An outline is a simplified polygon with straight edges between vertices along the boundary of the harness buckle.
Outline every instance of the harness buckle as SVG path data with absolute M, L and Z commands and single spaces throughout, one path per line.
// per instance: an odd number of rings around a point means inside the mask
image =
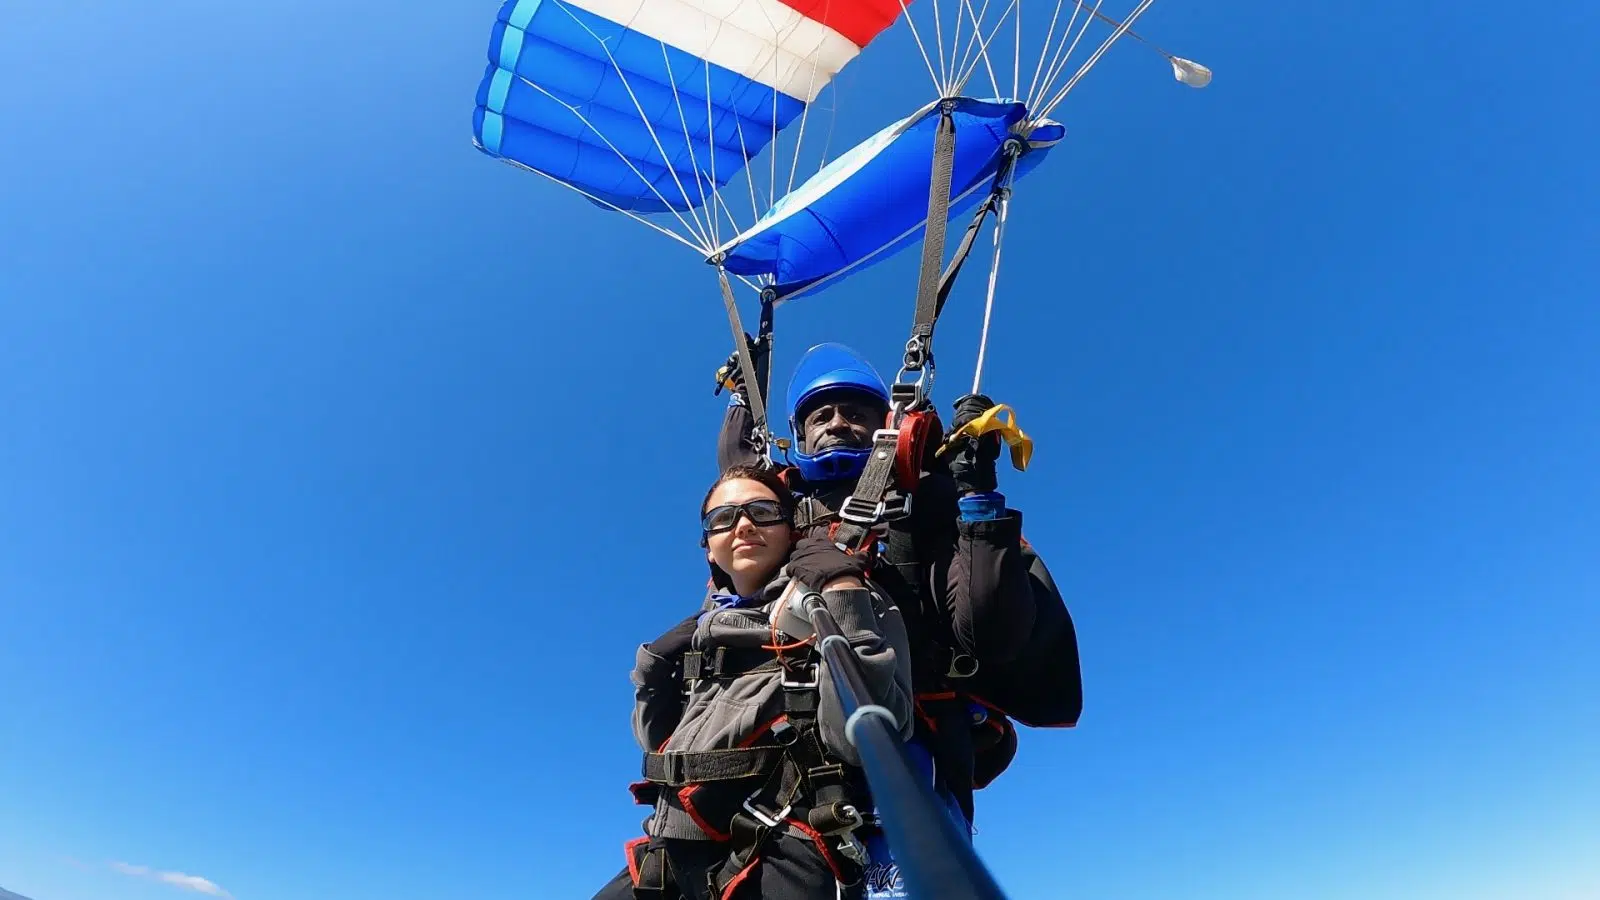
M 850 831 L 845 833 L 840 839 L 838 849 L 841 855 L 864 868 L 869 864 L 869 856 L 864 845 L 854 833 Z
M 891 404 L 892 410 L 910 410 L 920 407 L 926 399 L 927 372 L 919 368 L 917 380 L 909 383 L 899 380 L 909 371 L 903 368 L 898 375 L 896 382 L 890 386 Z
M 913 500 L 913 494 L 895 492 L 878 504 L 884 521 L 895 521 L 909 516 L 912 510 Z
M 853 493 L 842 502 L 838 514 L 841 520 L 850 522 L 869 529 L 880 521 L 886 509 L 886 503 L 881 500 L 875 503 L 857 498 Z
M 875 430 L 871 437 L 874 447 L 878 446 L 880 441 L 884 441 L 889 444 L 893 444 L 898 441 L 901 429 L 897 426 L 891 427 L 887 426 Z
M 817 676 L 818 667 L 812 663 L 792 668 L 785 666 L 781 666 L 780 687 L 786 690 L 803 690 L 817 687 L 819 683 Z M 809 680 L 804 681 L 791 679 L 791 672 L 798 670 L 809 670 Z
M 748 813 L 759 822 L 769 828 L 778 828 L 792 810 L 792 804 L 786 804 L 776 815 L 769 815 L 752 803 L 757 793 L 753 793 L 745 799 L 742 805 L 743 810 Z

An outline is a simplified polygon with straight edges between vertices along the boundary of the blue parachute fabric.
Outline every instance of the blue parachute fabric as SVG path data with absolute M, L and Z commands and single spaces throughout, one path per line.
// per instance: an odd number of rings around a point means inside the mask
M 506 0 L 491 31 L 487 66 L 477 92 L 473 123 L 475 142 L 484 152 L 545 174 L 584 193 L 602 205 L 644 213 L 697 208 L 804 110 L 805 102 L 641 32 L 560 0 Z
M 886 128 L 839 157 L 777 203 L 754 226 L 722 247 L 728 271 L 745 276 L 766 276 L 779 300 L 816 290 L 881 261 L 920 241 L 925 227 L 939 105 L 935 103 Z M 987 195 L 1003 157 L 1002 149 L 1015 126 L 1029 118 L 1022 102 L 960 98 L 953 114 L 955 141 L 951 215 L 971 210 Z M 1047 119 L 1032 125 L 1025 138 L 1027 150 L 1016 164 L 1014 178 L 1021 178 L 1038 165 L 1064 136 L 1064 126 Z

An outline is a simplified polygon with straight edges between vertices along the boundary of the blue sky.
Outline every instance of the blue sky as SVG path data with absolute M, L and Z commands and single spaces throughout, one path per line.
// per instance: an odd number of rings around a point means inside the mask
M 0 609 L 0 884 L 39 900 L 177 900 L 210 883 L 240 900 L 585 897 L 616 870 L 642 815 L 623 790 L 638 768 L 627 725 L 632 648 L 685 614 L 703 582 L 693 509 L 711 475 L 720 402 L 707 388 L 728 340 L 710 273 L 681 248 L 471 149 L 470 111 L 495 3 L 71 4 L 21 0 L 0 37 Z M 1039 441 L 1031 471 L 1002 477 L 1072 604 L 1082 641 L 1087 707 L 1077 730 L 1027 733 L 1013 770 L 979 798 L 979 848 L 1013 897 L 1575 900 L 1600 894 L 1600 780 L 1600 653 L 1600 227 L 1591 51 L 1600 33 L 1592 3 L 1555 2 L 1526 15 L 1478 2 L 1384 8 L 1252 2 L 1156 4 L 1141 29 L 1218 73 L 1203 93 L 1173 85 L 1160 60 L 1121 46 L 1060 111 L 1070 136 L 1015 204 L 985 384 Z M 817 340 L 849 341 L 889 368 L 910 320 L 910 254 L 785 311 L 778 367 Z M 854 141 L 927 99 L 926 79 L 895 74 L 910 50 L 893 40 L 852 69 L 838 129 Z M 959 394 L 975 355 L 980 296 L 972 277 L 941 328 L 942 404 Z

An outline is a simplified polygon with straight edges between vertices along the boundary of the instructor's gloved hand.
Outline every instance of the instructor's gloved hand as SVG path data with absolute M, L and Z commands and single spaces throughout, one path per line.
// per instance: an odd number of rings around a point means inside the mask
M 824 535 L 803 537 L 792 552 L 788 565 L 788 572 L 792 577 L 813 590 L 819 591 L 839 577 L 852 576 L 865 580 L 865 560 L 842 551 Z
M 716 386 L 714 396 L 720 394 L 723 389 L 730 389 L 732 393 L 741 397 L 747 396 L 748 387 L 745 381 L 744 373 L 740 364 L 738 351 L 734 350 L 715 373 Z M 758 357 L 758 342 L 746 332 L 744 336 L 753 360 Z
M 998 487 L 996 461 L 1000 455 L 1002 441 L 999 434 L 991 432 L 975 440 L 968 438 L 950 459 L 950 471 L 962 493 L 982 493 L 995 491 Z M 969 394 L 955 401 L 955 416 L 951 429 L 952 433 L 971 422 L 996 405 L 989 397 L 981 394 Z
M 691 648 L 691 641 L 696 629 L 698 619 L 700 614 L 696 612 L 646 646 L 649 652 L 670 662 L 675 662 Z

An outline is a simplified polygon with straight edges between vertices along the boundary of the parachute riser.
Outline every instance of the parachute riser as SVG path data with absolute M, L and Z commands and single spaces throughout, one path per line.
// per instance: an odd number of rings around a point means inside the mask
M 903 384 L 908 374 L 916 372 L 918 377 L 910 387 L 916 389 L 914 393 L 906 393 L 908 408 L 914 408 L 924 402 L 931 393 L 935 367 L 932 351 L 932 333 L 964 264 L 972 249 L 984 223 L 991 214 L 996 215 L 995 256 L 991 271 L 983 341 L 985 345 L 995 285 L 995 268 L 998 264 L 998 248 L 1009 203 L 1017 162 L 1029 149 L 1022 138 L 1012 137 L 1002 145 L 1002 157 L 992 181 L 990 192 L 976 210 L 957 249 L 939 279 L 930 318 L 922 323 L 920 303 L 918 324 L 923 330 L 914 332 L 907 344 L 904 363 L 896 377 L 896 386 Z M 983 349 L 981 344 L 978 369 L 981 373 Z
M 953 114 L 957 106 L 957 98 L 945 97 L 939 103 L 939 119 L 935 135 L 927 211 L 913 325 L 905 348 L 902 365 L 891 388 L 894 414 L 892 424 L 898 428 L 906 412 L 923 407 L 930 392 L 934 368 L 932 343 L 938 314 L 940 267 L 944 254 L 955 152 L 955 126 Z M 913 374 L 916 380 L 906 381 Z
M 747 382 L 749 393 L 760 394 L 764 408 L 771 395 L 771 367 L 775 339 L 774 335 L 776 295 L 774 290 L 769 287 L 761 291 L 760 311 L 753 355 L 754 382 Z M 769 428 L 763 428 L 761 436 L 753 438 L 753 444 L 757 442 L 765 443 L 764 458 L 771 461 L 770 446 L 776 446 L 781 449 L 787 459 L 788 445 L 787 441 L 775 438 Z
M 773 321 L 773 305 L 764 291 L 758 337 L 752 342 L 745 331 L 722 254 L 718 254 L 707 260 L 717 268 L 719 284 L 733 339 L 741 377 L 744 382 L 752 419 L 749 440 L 758 457 L 771 464 L 770 448 L 774 444 L 768 421 L 767 409 Z

